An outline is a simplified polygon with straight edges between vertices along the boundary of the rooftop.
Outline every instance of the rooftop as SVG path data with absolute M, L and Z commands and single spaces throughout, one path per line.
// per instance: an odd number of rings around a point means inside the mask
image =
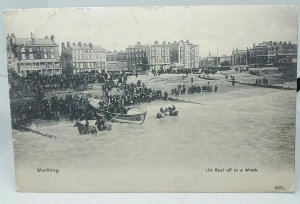
M 55 42 L 48 38 L 47 39 L 45 38 L 36 38 L 32 39 L 28 38 L 16 38 L 15 41 L 17 45 L 26 45 L 24 44 L 29 45 L 58 45 Z

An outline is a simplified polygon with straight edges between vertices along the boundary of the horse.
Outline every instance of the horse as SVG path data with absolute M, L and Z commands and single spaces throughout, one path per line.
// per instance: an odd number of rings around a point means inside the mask
M 92 126 L 87 127 L 89 128 L 84 127 L 86 126 L 82 124 L 78 121 L 76 121 L 76 124 L 75 122 L 74 127 L 77 127 L 80 134 L 89 134 L 89 133 L 93 134 L 97 134 L 97 132 L 96 127 Z
M 166 117 L 161 113 L 157 113 L 156 117 L 159 119 Z
M 177 111 L 173 111 L 169 113 L 169 116 L 178 116 L 179 112 Z

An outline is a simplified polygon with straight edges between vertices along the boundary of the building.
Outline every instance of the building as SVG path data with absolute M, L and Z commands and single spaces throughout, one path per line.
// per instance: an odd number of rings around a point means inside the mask
M 109 72 L 113 72 L 128 71 L 127 66 L 127 55 L 126 51 L 118 51 L 120 52 L 115 51 L 113 52 L 107 53 L 106 57 L 106 61 L 107 71 Z
M 59 46 L 55 42 L 55 38 L 52 34 L 51 37 L 45 36 L 45 38 L 37 38 L 31 33 L 31 38 L 16 38 L 14 34 L 8 35 L 7 38 L 8 44 L 7 42 L 8 70 L 15 70 L 19 75 L 25 76 L 30 73 L 36 72 L 45 75 L 50 75 L 61 74 L 62 70 L 59 58 Z
M 260 43 L 257 45 L 253 44 L 253 48 L 250 49 L 250 64 L 253 66 L 276 66 L 280 64 L 284 64 L 295 63 L 297 62 L 297 44 L 293 44 L 290 42 L 284 42 L 280 41 L 280 42 L 275 41 L 275 42 L 271 41 L 265 42 Z
M 184 65 L 185 68 L 198 68 L 199 66 L 198 62 L 199 58 L 199 46 L 197 45 L 192 44 L 188 41 L 189 40 L 185 41 L 182 40 L 178 42 L 174 41 L 170 46 L 170 61 L 172 64 L 176 64 L 175 63 Z
M 227 66 L 231 66 L 232 63 L 231 62 L 232 56 L 223 55 L 219 57 L 218 58 L 218 66 L 224 67 Z
M 286 64 L 297 63 L 297 44 L 293 44 L 290 42 L 281 42 L 281 41 L 278 43 L 276 43 L 278 47 L 277 58 L 277 62 L 279 65 L 282 64 Z
M 236 49 L 232 51 L 231 61 L 231 65 L 234 66 L 245 66 L 249 64 L 249 52 L 248 48 L 247 50 L 240 50 Z
M 128 48 L 126 48 L 127 58 L 127 63 L 128 71 L 135 71 L 148 70 L 149 68 L 149 57 L 150 47 L 146 45 L 142 45 L 139 41 L 137 44 L 132 46 L 128 46 Z
M 150 68 L 151 69 L 166 69 L 169 67 L 170 63 L 170 44 L 165 42 L 165 41 L 161 44 L 160 45 L 158 41 L 155 41 L 154 44 L 150 45 L 149 46 L 149 51 L 148 60 Z
M 205 63 L 205 67 L 217 67 L 218 65 L 218 57 L 209 55 L 210 56 L 206 57 Z
M 127 61 L 127 55 L 126 51 L 115 51 L 113 52 L 108 52 L 106 55 L 106 61 Z
M 63 43 L 62 44 L 61 58 L 62 66 L 62 71 L 66 74 L 83 72 L 88 71 L 88 72 L 93 71 L 99 71 L 106 70 L 106 50 L 104 49 L 100 46 L 95 46 L 91 43 L 87 44 L 88 43 L 84 43 L 78 42 L 78 44 L 74 43 L 67 42 L 67 44 Z
M 231 66 L 231 56 L 224 55 L 219 57 L 217 56 L 211 56 L 209 52 L 209 56 L 201 58 L 200 57 L 199 63 L 199 67 L 202 68 L 222 67 L 226 67 Z
M 264 41 L 263 43 L 259 43 L 258 45 L 253 44 L 253 48 L 250 49 L 250 64 L 256 67 L 257 66 L 265 66 L 269 65 L 274 66 L 277 62 L 276 63 L 277 57 L 277 48 L 276 44 L 271 41 L 267 42 Z
M 130 46 L 126 49 L 127 57 L 127 62 L 128 70 L 131 71 L 139 70 L 160 69 L 160 68 L 164 69 L 168 68 L 170 64 L 170 53 L 169 46 L 170 45 L 165 42 L 161 43 L 160 45 L 158 41 L 155 41 L 154 44 L 142 45 L 139 41 L 136 46 L 135 44 L 134 46 Z
M 18 60 L 15 56 L 13 52 L 9 51 L 7 51 L 7 65 L 8 73 L 13 73 L 11 72 L 20 73 L 20 71 L 18 65 Z

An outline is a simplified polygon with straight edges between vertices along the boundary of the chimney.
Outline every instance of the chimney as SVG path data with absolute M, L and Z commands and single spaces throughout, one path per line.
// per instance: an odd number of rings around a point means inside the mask
M 31 42 L 33 43 L 35 41 L 35 37 L 33 33 L 31 31 Z
M 10 36 L 11 37 L 11 41 L 14 45 L 16 42 L 15 34 L 13 32 Z
M 89 46 L 92 50 L 93 48 L 93 44 L 91 43 L 89 43 Z
M 62 49 L 65 49 L 65 43 L 62 43 Z
M 78 46 L 80 46 L 81 48 L 82 44 L 81 42 L 80 42 L 78 42 Z
M 189 40 L 186 40 L 186 43 L 189 43 Z
M 48 39 L 48 37 L 49 36 L 45 35 L 45 39 Z
M 67 47 L 70 47 L 70 42 L 67 42 Z
M 86 42 L 85 44 L 84 42 L 84 46 L 87 46 Z
M 253 43 L 253 49 L 255 47 L 255 43 Z

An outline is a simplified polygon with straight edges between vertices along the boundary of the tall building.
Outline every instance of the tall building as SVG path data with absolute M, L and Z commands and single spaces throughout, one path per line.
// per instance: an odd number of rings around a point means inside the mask
M 72 73 L 76 73 L 88 71 L 88 72 L 93 71 L 97 71 L 106 70 L 106 50 L 104 49 L 100 46 L 95 46 L 91 43 L 88 44 L 84 43 L 78 42 L 78 44 L 67 42 L 67 44 L 63 43 L 62 44 L 61 58 L 62 66 L 63 73 L 69 74 Z
M 14 70 L 19 74 L 23 76 L 33 72 L 37 72 L 43 75 L 50 75 L 61 74 L 61 66 L 59 58 L 59 46 L 55 42 L 55 38 L 52 34 L 51 37 L 45 36 L 45 38 L 36 38 L 31 32 L 31 38 L 16 38 L 14 34 L 7 35 L 7 46 L 8 46 L 7 50 L 8 58 L 8 69 L 12 64 Z
M 137 44 L 132 46 L 128 46 L 126 49 L 127 57 L 127 63 L 128 71 L 135 71 L 148 70 L 149 68 L 149 53 L 150 49 L 149 46 L 143 45 L 139 42 Z
M 170 63 L 170 50 L 169 43 L 168 45 L 165 41 L 161 44 L 160 45 L 158 41 L 155 41 L 154 44 L 149 45 L 149 61 L 150 69 L 161 69 L 159 68 L 165 69 L 169 67 Z
M 170 46 L 170 61 L 172 64 L 176 63 L 184 65 L 185 68 L 198 68 L 199 52 L 199 46 L 197 45 L 192 44 L 188 41 L 189 40 L 185 41 L 182 40 L 178 42 L 174 41 Z
M 131 71 L 139 70 L 158 69 L 163 68 L 161 69 L 166 69 L 170 64 L 169 43 L 168 45 L 165 41 L 161 44 L 160 45 L 158 41 L 156 41 L 152 44 L 142 45 L 139 41 L 136 45 L 130 46 L 126 49 L 127 57 L 127 62 L 128 70 Z

